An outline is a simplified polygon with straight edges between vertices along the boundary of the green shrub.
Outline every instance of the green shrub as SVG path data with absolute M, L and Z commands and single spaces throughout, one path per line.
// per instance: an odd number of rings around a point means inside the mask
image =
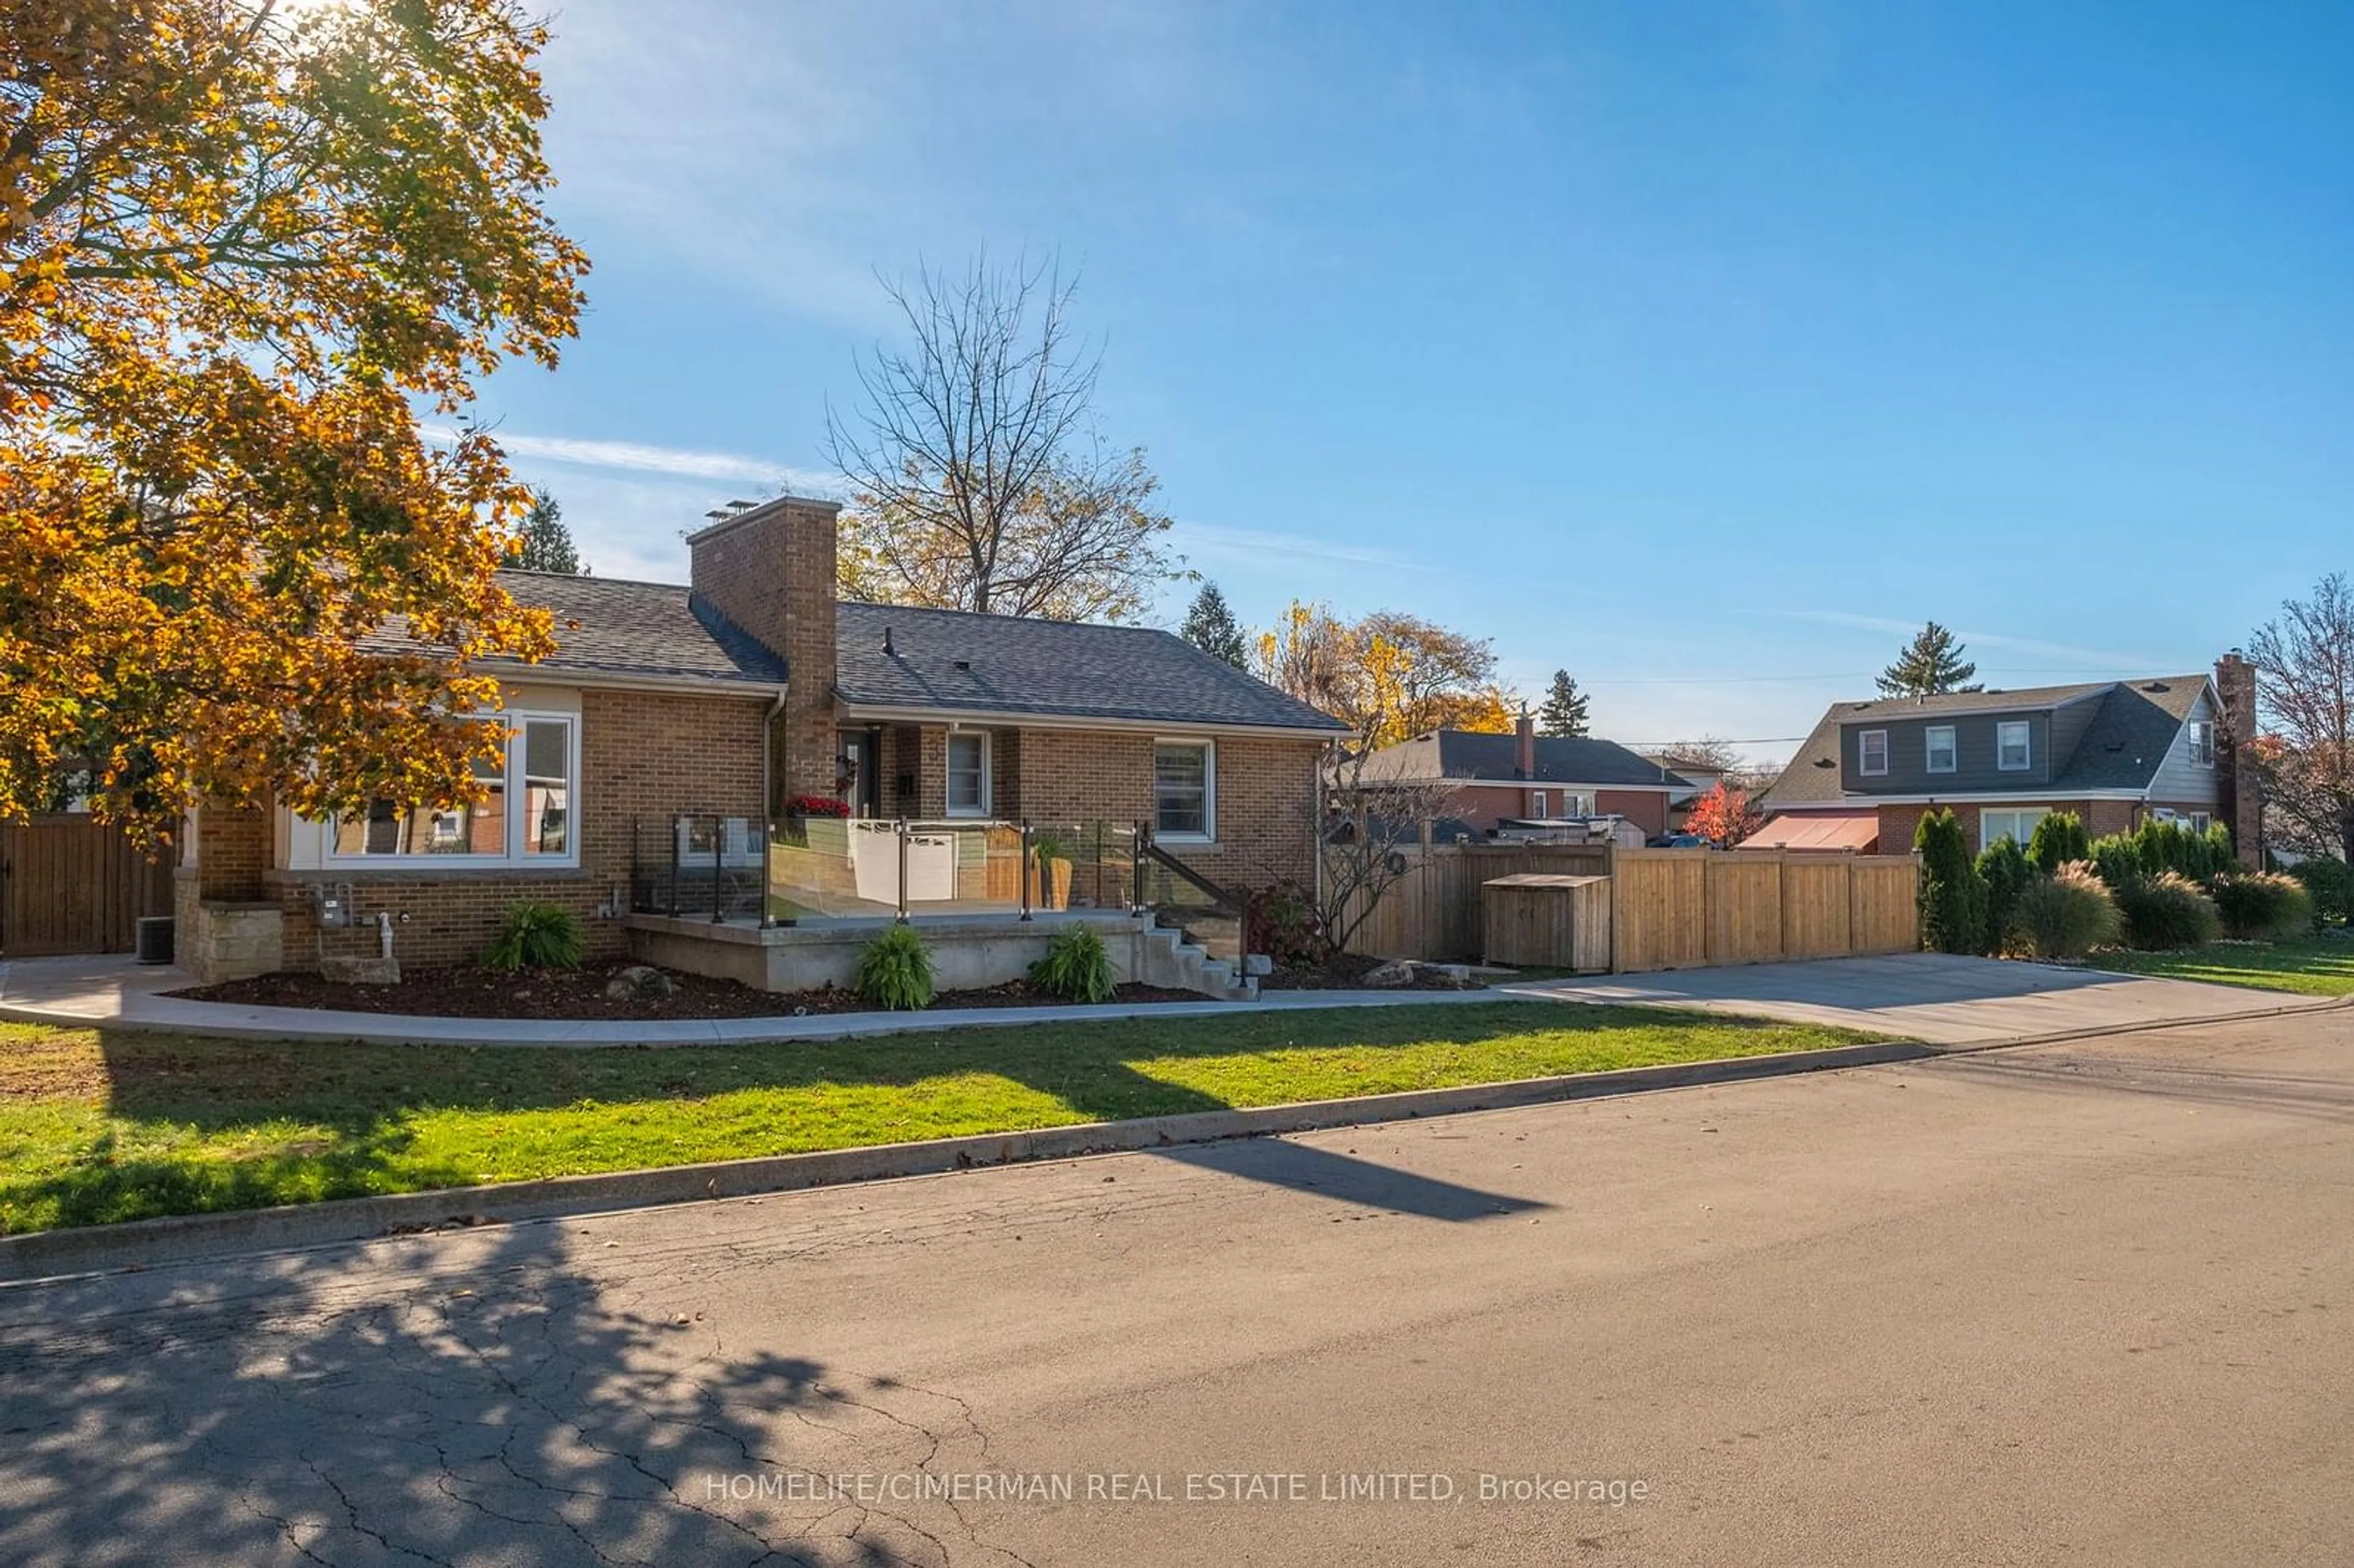
M 1925 813 L 1915 831 L 1914 848 L 1924 858 L 1919 897 L 1924 947 L 1940 952 L 1976 955 L 1985 950 L 1987 890 L 1968 853 L 1963 830 L 1950 809 Z
M 510 973 L 529 969 L 578 969 L 585 958 L 585 938 L 580 919 L 567 908 L 544 901 L 522 900 L 508 906 L 498 934 L 482 960 L 485 969 Z
M 2112 891 L 2124 924 L 2124 938 L 2130 948 L 2145 950 L 2172 950 L 2197 947 L 2214 940 L 2220 935 L 2221 923 L 2214 902 L 2190 879 L 2171 870 L 2138 878 Z
M 1976 866 L 1986 890 L 1985 951 L 1998 957 L 2004 950 L 2011 932 L 2013 915 L 2019 896 L 2029 882 L 2038 880 L 2038 872 L 2010 835 L 2002 835 L 1979 856 Z
M 854 990 L 867 1001 L 887 1011 L 917 1011 L 929 1006 L 934 995 L 934 971 L 930 954 L 920 937 L 910 925 L 894 924 L 871 939 L 862 950 L 856 970 Z
M 2052 959 L 2077 959 L 2099 947 L 2115 943 L 2122 928 L 2118 908 L 2110 890 L 2087 862 L 2063 863 L 2052 876 L 2033 878 L 2020 890 L 2011 916 L 2010 940 L 2035 958 Z
M 2229 869 L 2234 863 L 2229 830 L 2221 824 L 2212 824 L 2205 833 L 2194 832 L 2178 821 L 2147 818 L 2131 835 L 2142 873 L 2151 877 L 2168 871 L 2194 880 L 2203 880 Z
M 2354 870 L 2345 862 L 2332 858 L 2317 856 L 2299 862 L 2289 873 L 2306 889 L 2313 901 L 2316 923 L 2344 923 L 2354 916 Z
M 2236 938 L 2272 941 L 2288 940 L 2310 931 L 2313 926 L 2314 900 L 2304 885 L 2292 877 L 2274 873 L 2242 871 L 2217 875 L 2209 886 L 2225 933 Z
M 2141 880 L 2145 874 L 2138 844 L 2133 834 L 2120 833 L 2102 836 L 2090 842 L 2087 857 L 2100 877 L 2113 892 L 2120 891 L 2127 885 Z
M 2222 874 L 2237 868 L 2238 863 L 2230 828 L 2221 821 L 2213 821 L 2204 835 L 2206 846 L 2210 876 Z
M 1113 995 L 1116 984 L 1110 956 L 1099 934 L 1089 925 L 1068 926 L 1051 939 L 1044 956 L 1029 969 L 1032 980 L 1045 992 L 1066 1001 L 1088 1004 L 1103 1002 Z
M 2038 821 L 2025 852 L 2025 857 L 2042 875 L 2055 874 L 2062 865 L 2089 859 L 2089 842 L 2081 818 L 2073 812 L 2050 812 Z

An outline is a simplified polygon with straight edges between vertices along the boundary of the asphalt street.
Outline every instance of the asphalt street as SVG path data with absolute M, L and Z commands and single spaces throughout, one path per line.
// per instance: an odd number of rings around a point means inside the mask
M 2354 1562 L 2354 1018 L 2343 1013 L 2164 1032 L 1754 1083 L 440 1235 L 0 1289 L 0 1563 L 2331 1563 Z

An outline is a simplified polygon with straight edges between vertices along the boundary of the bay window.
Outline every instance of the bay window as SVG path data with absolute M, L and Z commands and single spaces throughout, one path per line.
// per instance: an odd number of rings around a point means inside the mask
M 1158 741 L 1154 748 L 1154 782 L 1156 833 L 1164 839 L 1208 842 L 1215 837 L 1215 780 L 1214 743 L 1207 741 Z
M 522 861 L 548 868 L 578 864 L 575 787 L 578 768 L 578 724 L 572 715 L 510 713 L 500 716 L 511 732 L 497 756 L 473 764 L 480 797 L 469 806 L 401 809 L 388 800 L 373 800 L 363 813 L 335 819 L 327 833 L 329 861 L 378 864 L 415 862 L 488 863 Z

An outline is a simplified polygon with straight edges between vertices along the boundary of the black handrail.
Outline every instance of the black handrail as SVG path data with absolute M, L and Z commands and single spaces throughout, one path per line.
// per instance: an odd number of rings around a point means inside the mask
M 1240 893 L 1222 887 L 1162 848 L 1149 834 L 1140 837 L 1139 849 L 1140 859 L 1147 856 L 1210 897 L 1218 906 L 1238 916 L 1245 912 L 1245 896 Z

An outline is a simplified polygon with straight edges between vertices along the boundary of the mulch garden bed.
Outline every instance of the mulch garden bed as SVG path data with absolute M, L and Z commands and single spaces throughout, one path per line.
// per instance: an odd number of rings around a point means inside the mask
M 313 973 L 284 972 L 169 992 L 176 998 L 207 1001 L 419 1016 L 591 1020 L 705 1019 L 844 1013 L 876 1011 L 855 992 L 835 988 L 785 993 L 766 992 L 729 980 L 667 971 L 676 990 L 669 996 L 642 999 L 608 997 L 604 990 L 616 972 L 634 966 L 620 962 L 576 970 L 502 974 L 471 967 L 405 969 L 399 983 L 385 986 L 333 982 Z M 991 988 L 937 992 L 933 1009 L 1066 1005 L 1024 980 Z M 1122 1002 L 1199 1001 L 1208 1000 L 1195 992 L 1137 984 L 1119 986 L 1111 1001 Z
M 1279 965 L 1259 980 L 1261 990 L 1366 990 L 1365 978 L 1383 965 L 1385 960 L 1356 954 L 1340 954 L 1320 965 Z M 1476 989 L 1422 966 L 1412 984 L 1382 989 L 1426 991 Z

